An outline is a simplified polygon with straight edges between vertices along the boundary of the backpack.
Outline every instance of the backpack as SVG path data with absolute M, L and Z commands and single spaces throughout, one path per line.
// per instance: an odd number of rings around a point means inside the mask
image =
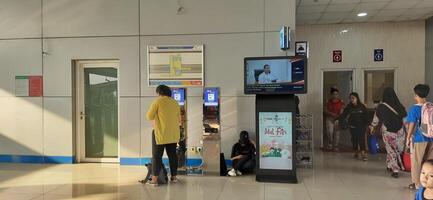
M 421 125 L 420 127 L 423 135 L 429 138 L 433 138 L 433 103 L 429 102 L 423 104 L 421 112 Z
M 159 176 L 158 177 L 158 184 L 167 184 L 168 182 L 168 174 L 166 169 L 163 163 L 161 169 Z M 145 184 L 149 181 L 151 181 L 152 175 L 152 163 L 145 164 L 146 167 L 148 172 L 145 178 L 145 179 L 138 181 L 141 183 Z

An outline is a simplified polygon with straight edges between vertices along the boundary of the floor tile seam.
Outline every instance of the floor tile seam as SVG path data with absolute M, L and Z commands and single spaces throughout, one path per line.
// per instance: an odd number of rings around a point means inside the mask
M 220 188 L 223 188 L 219 191 L 216 199 L 219 200 L 221 200 L 221 196 L 226 188 L 228 183 L 229 179 L 225 179 L 223 186 Z M 222 199 L 225 200 L 227 199 Z
M 34 197 L 28 200 L 34 200 L 39 198 L 44 197 L 44 194 L 40 194 L 40 195 Z
M 303 186 L 304 184 L 304 188 L 305 188 L 307 193 L 310 200 L 314 200 L 312 198 L 312 194 L 311 194 L 309 189 L 308 186 L 307 186 L 305 181 L 302 181 Z

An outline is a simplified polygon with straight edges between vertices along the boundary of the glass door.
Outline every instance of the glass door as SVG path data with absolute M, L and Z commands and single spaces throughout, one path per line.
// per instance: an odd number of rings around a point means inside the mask
M 365 70 L 364 73 L 364 102 L 367 106 L 367 107 L 371 109 L 375 108 L 375 104 L 380 103 L 384 89 L 388 87 L 394 88 L 394 84 L 395 84 L 394 80 L 395 72 L 394 70 Z
M 106 61 L 84 61 L 79 63 L 80 69 L 80 89 L 79 108 L 80 138 L 80 153 L 82 162 L 118 162 L 119 143 L 118 140 L 118 63 Z

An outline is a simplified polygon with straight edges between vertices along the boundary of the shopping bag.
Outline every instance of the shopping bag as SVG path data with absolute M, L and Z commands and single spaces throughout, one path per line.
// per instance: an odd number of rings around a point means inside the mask
M 368 145 L 370 153 L 370 154 L 374 155 L 378 153 L 379 149 L 379 145 L 377 137 L 374 135 L 370 135 L 368 139 Z

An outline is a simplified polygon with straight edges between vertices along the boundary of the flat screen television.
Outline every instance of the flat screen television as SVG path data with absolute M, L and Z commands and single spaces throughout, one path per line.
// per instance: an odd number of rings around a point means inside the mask
M 248 57 L 244 59 L 244 94 L 303 94 L 307 93 L 307 59 L 303 56 L 280 56 L 278 57 Z

